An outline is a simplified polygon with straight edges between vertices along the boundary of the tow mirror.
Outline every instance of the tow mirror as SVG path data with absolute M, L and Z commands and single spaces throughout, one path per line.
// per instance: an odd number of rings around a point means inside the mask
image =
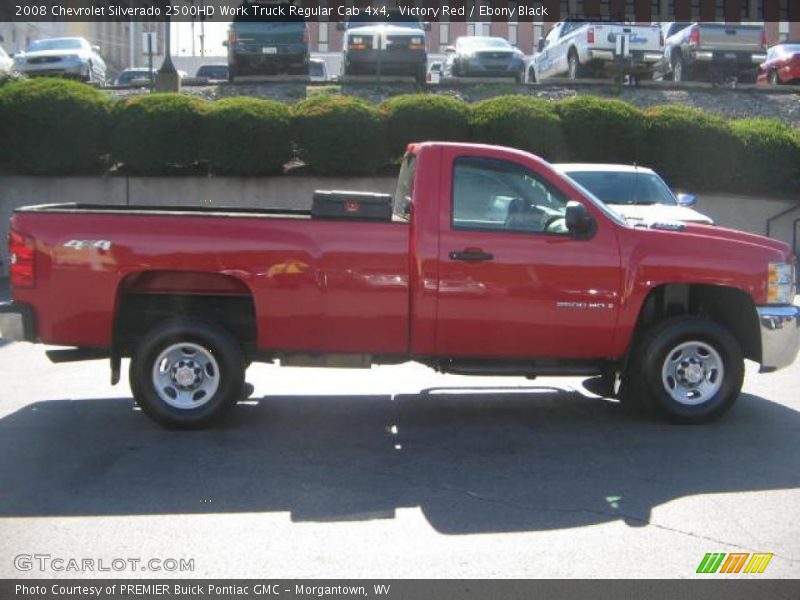
M 545 39 L 543 38 L 541 38 L 538 43 L 537 49 L 538 47 L 538 52 L 542 52 L 545 46 Z
M 591 230 L 593 222 L 592 218 L 587 212 L 585 206 L 581 203 L 574 201 L 568 201 L 565 216 L 565 223 L 568 231 L 575 235 L 583 235 L 587 233 Z
M 455 53 L 456 51 L 455 47 L 453 46 L 447 46 L 445 49 L 445 53 Z
M 676 197 L 677 201 L 680 206 L 685 206 L 687 207 L 696 205 L 696 196 L 686 193 L 678 193 Z
M 97 45 L 92 45 L 92 49 L 95 53 L 99 54 L 100 52 L 100 47 Z

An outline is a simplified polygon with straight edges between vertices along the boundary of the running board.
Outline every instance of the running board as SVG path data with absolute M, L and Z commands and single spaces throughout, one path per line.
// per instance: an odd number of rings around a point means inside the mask
M 436 369 L 444 373 L 464 375 L 495 376 L 522 376 L 530 378 L 541 376 L 593 376 L 603 374 L 605 365 L 598 363 L 553 363 L 549 362 L 537 363 L 515 363 L 488 361 L 454 360 L 436 365 Z

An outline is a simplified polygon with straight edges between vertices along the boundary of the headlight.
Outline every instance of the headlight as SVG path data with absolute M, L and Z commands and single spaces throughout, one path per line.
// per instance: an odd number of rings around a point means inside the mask
M 356 37 L 351 37 L 350 39 L 350 43 L 353 44 L 362 44 L 364 43 L 364 39 L 362 37 L 358 36 Z
M 415 45 L 419 45 L 423 44 L 423 38 L 421 37 L 412 37 L 410 41 L 410 43 Z
M 768 263 L 767 302 L 771 304 L 792 304 L 795 293 L 795 272 L 793 263 Z

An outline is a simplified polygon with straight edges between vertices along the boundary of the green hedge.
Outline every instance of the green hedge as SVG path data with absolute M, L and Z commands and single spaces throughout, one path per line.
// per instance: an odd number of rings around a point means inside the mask
M 575 162 L 632 163 L 642 160 L 639 153 L 645 121 L 644 114 L 632 105 L 619 100 L 588 96 L 578 96 L 556 103 L 556 109 L 561 119 L 561 123 L 569 153 L 569 159 Z
M 386 140 L 386 123 L 378 109 L 367 101 L 352 97 L 328 95 L 319 95 L 295 104 L 292 111 L 295 137 L 300 158 L 321 175 L 361 175 L 372 174 L 387 162 L 389 156 Z
M 483 100 L 471 106 L 472 139 L 476 142 L 508 146 L 531 152 L 551 161 L 563 160 L 566 156 L 566 149 L 560 119 L 552 104 L 546 101 L 521 95 L 510 95 Z
M 49 78 L 15 81 L 0 87 L 0 158 L 15 172 L 42 175 L 60 175 L 92 172 L 102 167 L 108 153 L 108 137 L 110 102 L 103 93 L 82 83 Z
M 434 140 L 439 141 L 468 141 L 470 136 L 469 106 L 461 100 L 452 97 L 427 94 L 410 94 L 393 97 L 383 102 L 379 108 L 387 120 L 388 139 L 389 147 L 393 157 L 402 157 L 409 143 Z
M 290 112 L 288 106 L 280 102 L 249 97 L 232 97 L 212 103 L 205 118 L 206 155 L 211 169 L 214 173 L 225 175 L 254 176 L 279 173 L 283 167 L 292 157 L 291 129 Z
M 654 169 L 673 186 L 689 187 L 694 190 L 729 189 L 740 158 L 740 144 L 726 121 L 721 118 L 692 108 L 671 105 L 655 107 L 645 111 L 645 126 L 642 145 L 642 164 Z
M 147 175 L 169 174 L 194 166 L 203 160 L 203 122 L 208 102 L 186 95 L 165 93 L 142 96 L 121 102 L 114 111 L 114 124 L 111 136 L 112 159 L 121 165 L 126 172 Z
M 740 159 L 736 167 L 735 189 L 742 192 L 761 193 L 768 191 L 786 194 L 800 192 L 800 130 L 792 129 L 779 121 L 764 119 L 744 119 L 731 122 L 731 129 L 739 141 L 741 148 Z

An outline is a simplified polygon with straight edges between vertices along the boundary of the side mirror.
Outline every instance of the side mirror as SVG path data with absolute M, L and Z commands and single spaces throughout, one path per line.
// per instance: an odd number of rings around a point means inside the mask
M 346 29 L 346 23 L 342 21 L 338 21 L 336 25 L 336 29 L 339 31 L 345 31 Z
M 542 52 L 544 50 L 545 46 L 545 39 L 543 38 L 541 38 L 538 43 L 538 44 L 537 48 L 538 52 Z
M 423 26 L 424 31 L 431 31 L 431 23 L 429 22 L 425 22 L 424 21 Z
M 568 201 L 565 216 L 565 223 L 568 231 L 575 235 L 582 235 L 587 233 L 591 230 L 593 222 L 592 218 L 587 212 L 585 206 L 581 203 L 574 201 Z
M 676 198 L 679 206 L 685 206 L 687 207 L 696 205 L 696 196 L 686 193 L 677 193 Z
M 97 45 L 92 45 L 92 49 L 94 52 L 99 54 L 100 52 L 100 47 Z
M 224 47 L 228 47 L 229 43 L 228 40 L 223 40 L 222 42 L 222 46 Z
M 455 53 L 456 51 L 455 47 L 453 46 L 447 46 L 445 49 L 445 53 Z

